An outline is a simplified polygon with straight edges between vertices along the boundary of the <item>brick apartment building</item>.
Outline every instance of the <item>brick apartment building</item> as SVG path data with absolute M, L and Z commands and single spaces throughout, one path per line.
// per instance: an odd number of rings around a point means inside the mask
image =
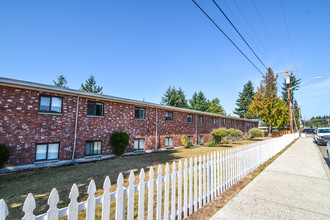
M 112 155 L 113 150 L 110 144 L 110 135 L 116 131 L 123 131 L 129 133 L 130 141 L 126 152 L 133 152 L 137 150 L 151 151 L 163 149 L 170 147 L 181 146 L 181 135 L 187 135 L 194 145 L 209 142 L 212 137 L 210 133 L 213 129 L 221 127 L 240 129 L 246 135 L 249 129 L 258 126 L 258 121 L 226 116 L 157 104 L 76 90 L 17 80 L 0 77 L 0 143 L 9 147 L 11 157 L 5 166 L 10 167 L 31 165 L 35 166 L 52 163 L 58 165 L 64 162 L 75 160 L 92 160 L 108 158 Z

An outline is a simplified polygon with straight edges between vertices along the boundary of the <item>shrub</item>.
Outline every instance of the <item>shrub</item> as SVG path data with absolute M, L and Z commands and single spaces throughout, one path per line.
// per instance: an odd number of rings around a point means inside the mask
M 249 134 L 252 138 L 259 137 L 263 137 L 264 135 L 263 131 L 257 128 L 253 128 L 249 130 Z
M 192 146 L 192 144 L 193 146 L 192 141 L 188 141 L 187 144 L 187 146 Z
M 129 135 L 125 132 L 114 132 L 110 138 L 111 145 L 114 147 L 114 153 L 118 156 L 122 155 L 125 151 L 127 146 L 128 146 L 129 142 Z
M 217 147 L 218 145 L 214 142 L 216 141 L 212 141 L 205 144 L 207 147 Z
M 222 143 L 224 144 L 229 144 L 229 140 L 228 142 L 227 140 Z
M 181 141 L 182 145 L 186 148 L 188 146 L 187 141 L 187 137 L 188 136 L 184 135 L 182 136 L 181 137 Z
M 0 144 L 0 168 L 2 168 L 4 164 L 8 161 L 10 154 L 8 147 L 2 144 Z
M 241 131 L 233 128 L 230 128 L 229 130 L 229 134 L 232 138 L 236 138 L 242 136 L 243 134 Z
M 217 128 L 219 129 L 214 129 L 211 133 L 216 144 L 220 143 L 222 139 L 222 138 L 226 137 L 229 133 L 230 132 L 226 129 L 224 128 Z

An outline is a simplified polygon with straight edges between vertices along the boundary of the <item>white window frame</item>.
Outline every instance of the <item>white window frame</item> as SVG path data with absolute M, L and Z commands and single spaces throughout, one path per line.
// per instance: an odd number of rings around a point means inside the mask
M 145 138 L 136 138 L 138 139 L 134 139 L 134 150 L 145 150 Z M 142 147 L 140 146 L 143 145 Z
M 165 147 L 172 147 L 173 145 L 173 137 L 166 137 L 165 140 Z

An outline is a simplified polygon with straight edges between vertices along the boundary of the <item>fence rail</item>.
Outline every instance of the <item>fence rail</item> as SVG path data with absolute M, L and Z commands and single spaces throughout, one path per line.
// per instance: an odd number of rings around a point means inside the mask
M 23 220 L 31 220 L 56 219 L 67 216 L 68 220 L 74 220 L 78 219 L 79 211 L 86 210 L 86 220 L 95 220 L 95 215 L 96 205 L 102 204 L 102 219 L 108 219 L 115 216 L 115 220 L 134 219 L 135 203 L 135 193 L 138 192 L 137 209 L 137 219 L 142 220 L 146 218 L 149 220 L 156 219 L 172 220 L 185 218 L 215 198 L 228 188 L 280 151 L 297 137 L 297 134 L 289 134 L 281 137 L 241 147 L 224 150 L 189 159 L 189 165 L 187 159 L 179 161 L 177 170 L 177 163 L 173 161 L 171 171 L 168 162 L 165 168 L 165 176 L 162 176 L 163 171 L 161 165 L 158 166 L 157 173 L 157 178 L 154 178 L 155 171 L 153 167 L 150 168 L 148 181 L 145 181 L 145 170 L 141 169 L 139 177 L 140 181 L 138 185 L 134 185 L 135 177 L 133 170 L 128 177 L 129 186 L 124 188 L 124 176 L 120 173 L 117 180 L 117 188 L 115 192 L 110 192 L 111 182 L 109 177 L 106 177 L 103 186 L 104 194 L 99 197 L 95 198 L 96 186 L 94 180 L 90 181 L 87 192 L 89 196 L 87 200 L 78 204 L 77 200 L 79 193 L 77 185 L 73 184 L 69 196 L 70 202 L 67 207 L 60 209 L 56 206 L 59 202 L 59 195 L 55 187 L 51 192 L 48 199 L 49 208 L 47 212 L 41 215 L 35 216 L 33 212 L 37 206 L 33 195 L 29 193 L 23 205 L 22 211 L 24 212 Z M 2 198 L 0 201 L 0 220 L 5 220 L 9 213 L 5 202 Z M 110 213 L 111 200 L 115 200 L 115 213 Z M 147 204 L 145 207 L 145 200 L 147 194 Z

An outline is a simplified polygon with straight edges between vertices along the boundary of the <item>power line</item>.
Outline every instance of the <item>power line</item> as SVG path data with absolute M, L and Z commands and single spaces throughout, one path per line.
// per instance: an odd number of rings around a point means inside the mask
M 240 25 L 243 30 L 250 40 L 262 55 L 264 57 L 268 57 L 266 58 L 271 59 L 271 57 L 262 50 L 260 48 L 258 45 L 251 36 L 249 32 L 247 30 L 245 26 L 246 25 L 243 25 L 239 18 L 236 15 L 229 5 L 230 4 L 227 4 L 225 0 L 222 0 L 222 4 L 223 2 L 224 4 L 231 13 L 235 18 L 236 20 Z
M 280 60 L 283 64 L 283 61 L 282 56 L 281 58 L 279 51 L 278 53 L 277 47 L 276 47 L 272 37 L 271 38 L 270 32 L 269 32 L 267 27 L 260 13 L 259 14 L 259 10 L 258 10 L 254 1 L 255 0 L 252 0 L 252 2 L 257 13 L 265 29 L 267 34 L 271 41 L 273 48 L 274 46 L 275 51 L 280 59 Z
M 290 48 L 291 48 L 291 51 L 294 63 L 296 63 L 295 60 L 295 58 L 293 50 L 292 43 L 288 27 L 287 22 L 287 20 L 285 14 L 282 0 L 280 0 L 280 2 L 283 14 L 285 24 L 288 36 Z
M 257 58 L 262 64 L 265 68 L 267 71 L 267 67 L 266 66 L 261 60 L 255 52 L 248 43 L 245 39 L 237 29 L 235 26 L 227 16 L 221 8 L 215 1 L 216 0 L 212 0 L 217 7 L 225 17 L 235 30 L 239 35 L 241 38 L 250 49 Z
M 260 69 L 256 67 L 256 66 L 242 51 L 226 34 L 224 32 L 213 20 L 199 5 L 194 1 L 196 0 L 192 0 L 199 9 L 203 12 L 205 16 L 207 16 L 210 21 L 219 29 L 222 33 L 236 48 L 256 69 L 260 72 L 263 77 L 264 75 L 260 70 Z
M 264 50 L 268 57 L 271 57 L 266 49 L 258 36 L 254 30 L 252 26 L 249 22 L 248 20 L 241 9 L 240 8 L 235 0 L 234 1 L 235 6 L 238 8 L 238 9 L 240 13 L 244 19 L 247 23 L 250 28 L 254 34 L 256 38 Z

